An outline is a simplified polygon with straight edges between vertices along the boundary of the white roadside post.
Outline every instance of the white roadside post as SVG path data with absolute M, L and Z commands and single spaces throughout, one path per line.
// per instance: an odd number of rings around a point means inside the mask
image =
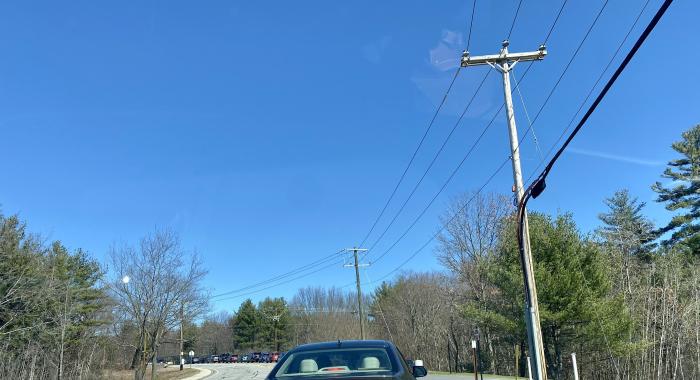
M 193 350 L 190 350 L 188 354 L 188 355 L 190 359 L 190 368 L 192 368 L 192 364 L 194 355 L 195 354 Z
M 527 362 L 528 378 L 529 380 L 533 380 L 532 376 L 531 365 L 530 357 L 528 355 L 527 358 Z
M 473 353 L 473 357 L 474 375 L 475 380 L 478 380 L 478 368 L 477 349 L 477 341 L 475 340 L 471 340 L 471 345 Z
M 574 374 L 574 380 L 579 380 L 579 378 L 577 366 L 576 355 L 575 353 L 571 353 L 573 370 Z

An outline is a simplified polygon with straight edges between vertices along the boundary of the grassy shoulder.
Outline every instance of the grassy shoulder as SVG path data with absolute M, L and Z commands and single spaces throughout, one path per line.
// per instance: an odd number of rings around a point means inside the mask
M 199 370 L 192 368 L 186 368 L 182 371 L 179 371 L 179 366 L 170 366 L 166 368 L 160 366 L 157 370 L 157 380 L 175 380 L 184 379 L 197 374 Z M 104 379 L 117 380 L 134 380 L 134 371 L 130 370 L 108 370 L 103 373 Z M 151 380 L 150 366 L 145 379 Z

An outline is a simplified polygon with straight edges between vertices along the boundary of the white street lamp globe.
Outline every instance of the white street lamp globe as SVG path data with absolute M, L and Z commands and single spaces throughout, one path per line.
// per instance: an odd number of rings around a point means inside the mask
M 122 283 L 127 284 L 129 283 L 130 279 L 131 278 L 127 275 L 126 275 L 121 279 Z

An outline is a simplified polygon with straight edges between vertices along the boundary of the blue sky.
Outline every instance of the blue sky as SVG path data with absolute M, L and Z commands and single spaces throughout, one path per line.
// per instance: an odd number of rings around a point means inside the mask
M 366 233 L 404 168 L 452 76 L 458 58 L 465 46 L 471 1 L 343 1 L 269 2 L 215 1 L 69 2 L 14 1 L 0 3 L 0 141 L 1 163 L 0 206 L 5 214 L 19 213 L 33 231 L 74 248 L 83 247 L 103 261 L 110 244 L 134 241 L 158 227 L 169 227 L 180 233 L 185 248 L 198 251 L 210 272 L 206 284 L 216 293 L 243 287 L 358 243 Z M 551 174 L 546 193 L 530 205 L 545 212 L 572 211 L 583 232 L 595 229 L 603 198 L 624 187 L 648 203 L 647 214 L 659 224 L 670 218 L 649 189 L 674 154 L 669 145 L 697 121 L 697 79 L 684 68 L 700 58 L 696 46 L 700 3 L 677 1 Z M 549 150 L 632 23 L 644 0 L 611 1 L 534 128 L 543 151 Z M 437 229 L 437 218 L 452 195 L 478 188 L 509 153 L 505 117 L 501 114 L 437 202 L 393 251 L 366 272 L 370 278 L 379 278 L 402 262 Z M 435 193 L 502 102 L 501 78 L 493 72 L 433 169 L 376 250 L 386 249 L 405 229 Z M 535 65 L 522 85 L 522 95 L 531 117 L 536 113 L 603 1 L 597 1 L 570 1 L 548 44 L 549 56 Z M 405 181 L 379 226 L 382 230 L 440 146 L 487 68 L 462 69 L 454 88 Z M 517 0 L 478 2 L 470 51 L 474 54 L 495 54 L 508 31 Z M 511 51 L 535 50 L 543 40 L 561 2 L 525 0 L 511 38 Z M 266 296 L 291 296 L 298 287 L 309 285 L 344 285 L 354 280 L 352 271 L 339 265 L 298 281 L 251 295 L 256 300 Z M 524 176 L 531 175 L 540 159 L 530 136 L 522 149 Z M 430 246 L 404 268 L 414 270 L 439 269 Z M 488 186 L 486 190 L 509 193 L 512 179 L 508 165 Z M 631 38 L 635 40 L 661 1 L 652 0 Z M 521 133 L 528 125 L 519 96 L 514 99 Z M 213 310 L 234 310 L 241 298 L 216 302 Z

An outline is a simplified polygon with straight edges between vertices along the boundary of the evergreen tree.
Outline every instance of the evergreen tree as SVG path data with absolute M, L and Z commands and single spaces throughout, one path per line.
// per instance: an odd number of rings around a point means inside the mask
M 609 207 L 607 212 L 599 214 L 599 219 L 604 223 L 597 231 L 607 244 L 614 247 L 627 256 L 636 256 L 640 258 L 648 258 L 654 248 L 654 227 L 652 222 L 641 214 L 646 202 L 641 202 L 635 197 L 631 197 L 627 189 L 617 191 L 612 197 L 606 199 L 605 204 Z
M 260 318 L 259 314 L 255 306 L 251 300 L 247 299 L 240 306 L 234 318 L 233 327 L 234 341 L 236 347 L 245 348 L 257 348 L 259 336 Z
M 258 311 L 261 315 L 260 328 L 260 342 L 266 347 L 275 351 L 280 351 L 282 347 L 286 347 L 290 340 L 291 330 L 290 322 L 291 318 L 286 302 L 283 298 L 275 298 L 273 299 L 268 297 L 258 304 Z
M 619 352 L 626 348 L 626 337 L 630 327 L 630 320 L 620 298 L 610 296 L 611 284 L 605 261 L 597 245 L 580 235 L 570 214 L 560 215 L 553 219 L 546 215 L 533 212 L 530 216 L 530 233 L 546 359 L 549 372 L 552 378 L 562 378 L 564 354 L 585 347 L 592 351 L 604 349 Z M 489 277 L 493 286 L 501 296 L 489 299 L 490 304 L 486 309 L 465 307 L 467 316 L 517 339 L 523 339 L 525 330 L 522 307 L 523 293 L 522 275 L 514 225 L 510 224 L 504 231 L 498 255 L 489 270 Z M 600 355 L 609 354 L 603 350 Z
M 694 254 L 700 254 L 700 125 L 697 125 L 682 134 L 682 140 L 672 144 L 673 149 L 683 156 L 678 159 L 670 161 L 662 176 L 673 181 L 667 187 L 657 181 L 651 188 L 658 194 L 657 202 L 664 202 L 667 210 L 681 213 L 674 216 L 668 225 L 661 229 L 660 233 L 672 232 L 670 236 L 664 243 L 668 245 L 680 242 L 685 244 Z

